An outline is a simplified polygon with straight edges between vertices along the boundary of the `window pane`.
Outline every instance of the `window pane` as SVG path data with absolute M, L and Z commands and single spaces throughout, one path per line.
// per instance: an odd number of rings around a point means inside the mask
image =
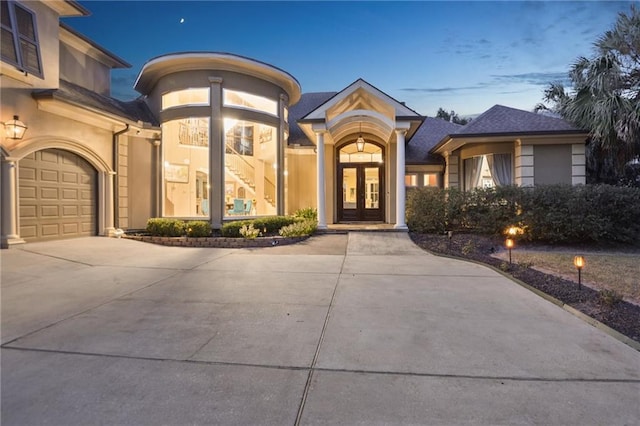
M 374 168 L 365 168 L 365 209 L 379 209 L 379 167 Z
M 276 101 L 265 97 L 239 91 L 223 89 L 223 104 L 226 106 L 239 107 L 268 113 L 275 116 L 278 116 L 278 107 Z
M 163 210 L 163 216 L 187 218 L 194 217 L 209 217 L 210 208 L 209 203 L 209 139 L 208 135 L 209 123 L 209 118 L 188 118 L 162 123 L 163 170 L 163 191 L 164 195 Z
M 15 8 L 15 14 L 17 22 L 17 26 L 18 32 L 20 36 L 25 37 L 32 41 L 35 41 L 35 31 L 32 14 L 24 9 L 16 5 Z
M 40 74 L 41 70 L 37 48 L 38 47 L 34 44 L 25 40 L 20 41 L 21 46 L 23 65 L 24 69 L 28 71 Z
M 15 64 L 18 62 L 17 54 L 15 48 L 13 36 L 12 32 L 2 28 L 1 35 L 1 50 L 2 58 Z
M 382 153 L 382 149 L 378 146 L 371 143 L 365 143 L 363 152 L 358 152 L 356 143 L 352 143 L 341 148 L 339 154 L 340 163 L 366 163 L 368 162 L 383 163 Z
M 405 175 L 405 186 L 412 187 L 418 186 L 417 185 L 417 175 L 415 174 L 407 174 L 409 175 Z
M 9 12 L 8 2 L 2 0 L 1 5 L 0 16 L 1 20 L 1 24 L 6 27 L 11 28 L 11 26 Z
M 437 186 L 437 175 L 435 174 L 430 173 L 428 174 L 424 174 L 423 177 L 423 186 Z
M 191 88 L 172 92 L 162 95 L 162 109 L 165 109 L 178 106 L 195 105 L 209 105 L 209 88 Z
M 256 122 L 224 118 L 225 142 L 225 199 L 226 205 L 225 216 L 230 217 L 264 215 L 272 215 L 277 214 L 277 129 L 272 126 Z

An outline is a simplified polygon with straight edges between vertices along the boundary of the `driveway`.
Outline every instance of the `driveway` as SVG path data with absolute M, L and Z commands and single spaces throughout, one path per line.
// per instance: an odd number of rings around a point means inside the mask
M 182 248 L 151 245 L 124 239 L 90 238 L 22 245 L 1 251 L 2 279 L 2 419 L 2 425 L 181 425 L 208 424 L 241 425 L 385 424 L 474 425 L 632 425 L 640 419 L 640 353 L 488 268 L 476 264 L 432 256 L 417 248 L 404 233 L 351 232 L 347 235 L 320 235 L 293 246 L 247 249 Z

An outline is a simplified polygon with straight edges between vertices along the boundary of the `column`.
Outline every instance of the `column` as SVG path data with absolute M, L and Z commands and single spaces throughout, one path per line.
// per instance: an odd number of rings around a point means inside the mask
M 0 248 L 8 248 L 9 244 L 21 243 L 25 242 L 19 236 L 17 229 L 18 225 L 17 216 L 17 160 L 12 158 L 3 158 L 1 165 L 1 186 L 0 190 L 1 194 L 1 235 Z
M 325 179 L 325 172 L 324 131 L 316 131 L 317 165 L 317 201 L 318 223 L 318 229 L 327 229 L 326 218 L 326 202 Z
M 405 223 L 405 208 L 406 200 L 404 176 L 405 172 L 405 135 L 408 130 L 402 129 L 395 129 L 397 138 L 396 145 L 396 223 L 394 226 L 395 229 L 400 229 L 404 230 L 408 229 Z
M 115 231 L 114 224 L 114 182 L 116 173 L 113 171 L 103 172 L 104 190 L 103 197 L 101 197 L 104 201 L 104 223 L 103 236 L 113 236 Z
M 218 77 L 209 77 L 210 89 L 210 99 L 211 113 L 209 137 L 209 200 L 210 222 L 213 229 L 221 229 L 226 205 L 224 196 L 225 186 L 225 144 L 223 136 L 222 97 L 222 78 Z
M 586 147 L 584 143 L 577 144 L 571 144 L 572 158 L 572 185 L 582 185 L 586 184 Z
M 515 150 L 515 184 L 519 186 L 534 186 L 534 147 L 531 145 L 523 145 L 520 141 L 516 141 Z

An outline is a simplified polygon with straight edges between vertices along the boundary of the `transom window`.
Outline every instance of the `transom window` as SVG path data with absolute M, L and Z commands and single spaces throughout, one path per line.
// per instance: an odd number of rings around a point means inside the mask
M 340 163 L 383 163 L 382 148 L 372 143 L 366 142 L 361 153 L 359 151 L 356 143 L 349 144 L 344 146 L 340 149 L 339 156 Z
M 38 42 L 36 20 L 35 15 L 30 11 L 12 1 L 1 1 L 1 38 L 1 59 L 16 66 L 21 70 L 38 76 L 43 78 L 39 44 Z
M 209 88 L 191 88 L 172 92 L 162 95 L 162 110 L 180 106 L 190 106 L 209 105 L 210 92 Z
M 265 97 L 239 91 L 227 89 L 223 89 L 223 104 L 226 106 L 236 107 L 263 112 L 276 116 L 278 116 L 278 105 L 276 101 Z

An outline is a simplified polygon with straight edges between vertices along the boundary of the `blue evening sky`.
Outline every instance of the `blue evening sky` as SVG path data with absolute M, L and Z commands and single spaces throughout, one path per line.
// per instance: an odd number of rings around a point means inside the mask
M 303 92 L 339 91 L 357 79 L 362 78 L 422 114 L 434 116 L 439 106 L 465 116 L 477 114 L 497 103 L 530 111 L 541 100 L 547 83 L 560 81 L 567 83 L 566 72 L 578 56 L 591 56 L 593 42 L 614 24 L 619 12 L 629 13 L 631 2 L 593 1 L 560 1 L 496 2 L 478 1 L 370 2 L 366 1 L 334 2 L 291 1 L 287 2 L 265 1 L 259 2 L 175 1 L 83 1 L 79 2 L 93 13 L 90 17 L 66 18 L 66 23 L 131 64 L 132 69 L 113 71 L 112 95 L 128 101 L 138 95 L 132 87 L 138 73 L 146 61 L 160 55 L 182 51 L 211 51 L 235 53 L 265 62 L 289 72 L 300 82 Z

